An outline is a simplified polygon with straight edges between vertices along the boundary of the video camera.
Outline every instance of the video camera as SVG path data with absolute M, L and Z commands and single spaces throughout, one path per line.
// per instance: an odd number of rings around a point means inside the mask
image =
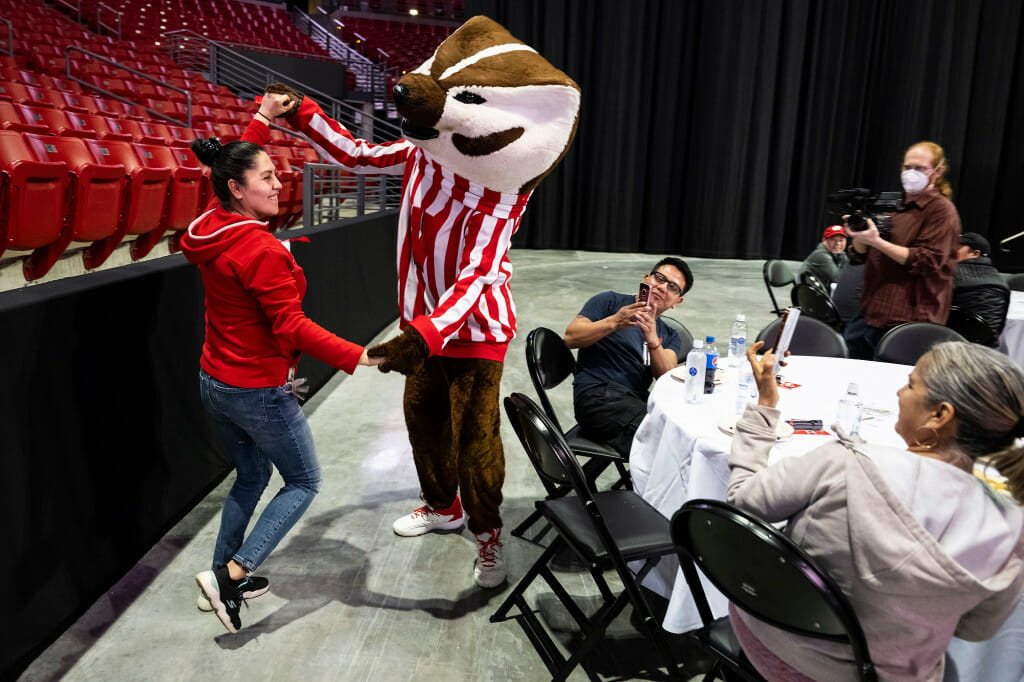
M 846 223 L 851 231 L 861 231 L 867 228 L 866 219 L 872 219 L 881 231 L 884 227 L 888 227 L 888 215 L 898 209 L 901 204 L 901 192 L 881 192 L 877 193 L 865 188 L 851 188 L 849 189 L 840 189 L 826 197 L 826 201 L 830 204 L 841 204 L 845 209 L 840 215 L 849 214 Z

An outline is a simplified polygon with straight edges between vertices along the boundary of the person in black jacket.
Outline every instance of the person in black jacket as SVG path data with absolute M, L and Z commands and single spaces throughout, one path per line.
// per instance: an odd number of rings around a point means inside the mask
M 966 232 L 961 235 L 961 245 L 957 252 L 958 264 L 954 276 L 954 287 L 952 304 L 961 308 L 978 314 L 992 330 L 997 339 L 1004 327 L 1010 296 L 1010 291 L 1003 277 L 992 264 L 989 254 L 990 246 L 988 240 L 978 233 Z

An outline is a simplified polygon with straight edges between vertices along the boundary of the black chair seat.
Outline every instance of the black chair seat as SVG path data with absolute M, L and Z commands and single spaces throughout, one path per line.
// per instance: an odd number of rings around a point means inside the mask
M 588 439 L 580 435 L 580 429 L 579 425 L 574 425 L 564 436 L 566 441 L 572 451 L 576 454 L 581 456 L 601 458 L 623 462 L 627 461 L 618 451 L 608 445 Z
M 594 501 L 606 523 L 618 549 L 627 562 L 648 557 L 652 553 L 670 554 L 674 551 L 669 532 L 669 520 L 631 491 L 612 490 L 595 494 Z M 607 551 L 580 498 L 573 495 L 550 500 L 538 501 L 537 506 L 563 537 L 582 557 L 606 570 L 611 568 Z

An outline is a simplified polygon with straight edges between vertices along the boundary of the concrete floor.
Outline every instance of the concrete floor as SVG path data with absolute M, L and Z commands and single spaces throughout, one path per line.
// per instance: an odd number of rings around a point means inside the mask
M 542 680 L 551 678 L 515 620 L 492 624 L 487 620 L 511 587 L 485 591 L 474 587 L 472 576 L 475 542 L 469 532 L 401 539 L 392 533 L 391 522 L 421 504 L 401 410 L 402 377 L 362 367 L 350 378 L 340 374 L 305 405 L 323 468 L 324 486 L 308 512 L 258 572 L 271 580 L 271 592 L 241 609 L 242 631 L 229 635 L 214 615 L 196 610 L 194 573 L 208 567 L 218 525 L 220 507 L 232 477 L 201 502 L 119 582 L 30 666 L 22 680 L 332 680 Z M 631 293 L 658 256 L 580 252 L 513 250 L 513 289 L 519 313 L 519 335 L 510 346 L 503 378 L 502 395 L 518 390 L 534 396 L 524 360 L 525 337 L 530 329 L 544 325 L 561 332 L 591 294 L 610 289 Z M 687 259 L 694 273 L 695 287 L 673 314 L 696 336 L 715 334 L 723 354 L 734 314 L 746 313 L 751 337 L 773 318 L 761 275 L 762 261 Z M 503 515 L 509 530 L 528 514 L 543 491 L 509 425 L 502 424 L 508 470 Z M 603 679 L 655 679 L 657 675 L 636 672 L 647 654 L 624 618 L 609 636 L 624 646 L 603 648 L 604 654 L 596 665 Z M 504 545 L 512 585 L 541 552 L 537 547 L 510 535 Z M 558 629 L 559 608 L 542 589 L 530 591 L 535 604 Z M 571 389 L 568 382 L 554 391 L 555 409 L 571 421 Z M 584 595 L 594 593 L 588 581 L 568 575 L 570 591 Z M 395 335 L 395 324 L 377 340 Z M 579 668 L 570 679 L 588 679 Z

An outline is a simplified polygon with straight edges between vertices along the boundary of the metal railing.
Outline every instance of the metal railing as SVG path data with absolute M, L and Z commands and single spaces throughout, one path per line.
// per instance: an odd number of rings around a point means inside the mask
M 105 96 L 129 104 L 139 106 L 149 113 L 180 126 L 192 128 L 192 98 L 191 93 L 160 79 L 156 78 L 101 55 L 74 45 L 70 45 L 65 48 L 66 75 L 67 79 L 99 92 Z M 82 78 L 76 73 L 72 73 L 72 66 L 71 57 L 72 53 L 80 53 L 98 61 L 105 63 L 151 82 L 161 87 L 181 93 L 185 98 L 186 119 L 182 121 L 157 110 L 150 108 L 139 102 L 114 93 L 98 86 Z
M 349 218 L 379 212 L 398 209 L 401 201 L 401 176 L 370 175 L 355 175 L 336 164 L 306 163 L 303 167 L 303 227 L 311 227 L 333 223 Z
M 3 22 L 7 28 L 7 35 L 6 46 L 3 53 L 9 56 L 13 56 L 14 31 L 13 24 L 9 19 L 0 16 L 0 22 Z
M 266 85 L 276 82 L 284 83 L 315 99 L 329 116 L 367 140 L 395 140 L 403 136 L 399 126 L 382 118 L 369 116 L 363 108 L 335 98 L 279 71 L 270 68 L 230 47 L 225 43 L 214 41 L 192 31 L 182 30 L 163 34 L 173 60 L 186 68 L 208 73 L 210 81 L 225 86 L 244 97 L 250 97 L 262 93 Z
M 80 24 L 82 21 L 82 15 L 81 0 L 54 0 L 53 4 L 55 8 L 65 8 L 74 14 L 76 19 Z
M 123 13 L 104 3 L 100 2 L 97 7 L 96 23 L 97 27 L 97 32 L 102 33 L 106 30 L 113 36 L 120 40 L 122 39 L 122 17 Z M 116 23 L 107 23 L 107 17 L 110 17 L 110 21 L 116 21 Z
M 298 29 L 310 36 L 312 40 L 323 48 L 332 59 L 345 65 L 355 76 L 357 89 L 372 94 L 374 99 L 385 97 L 386 79 L 386 71 L 339 37 L 333 32 L 296 7 L 291 10 L 293 22 Z M 340 29 L 343 25 L 335 20 L 335 23 Z

